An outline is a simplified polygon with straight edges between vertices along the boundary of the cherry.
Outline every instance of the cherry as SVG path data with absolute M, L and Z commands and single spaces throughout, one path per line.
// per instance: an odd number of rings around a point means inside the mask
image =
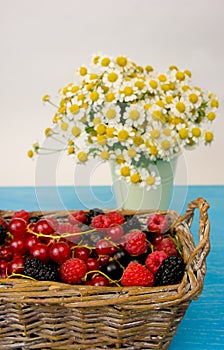
M 90 250 L 88 248 L 84 247 L 78 247 L 76 248 L 75 249 L 75 257 L 85 261 L 89 258 L 90 252 Z
M 24 262 L 25 262 L 23 258 L 22 258 L 17 257 L 10 261 L 10 263 L 8 265 L 9 274 L 16 273 L 20 274 L 23 273 L 24 269 Z
M 30 234 L 26 239 L 25 244 L 26 250 L 29 251 L 30 251 L 32 247 L 36 244 L 41 242 L 39 238 L 36 236 L 32 234 Z
M 26 251 L 25 238 L 21 237 L 17 237 L 13 238 L 10 242 L 10 248 L 13 253 L 16 254 L 24 255 Z
M 26 223 L 28 223 L 30 215 L 28 212 L 23 209 L 22 210 L 14 212 L 13 217 L 12 215 L 12 219 L 17 218 L 23 219 Z
M 44 234 L 49 235 L 53 234 L 55 231 L 55 230 L 50 223 L 49 220 L 44 219 L 40 219 L 35 225 L 35 229 L 34 230 L 35 232 Z
M 17 236 L 24 237 L 26 235 L 27 231 L 27 226 L 26 221 L 20 218 L 14 218 L 16 219 L 12 219 L 9 224 L 8 227 L 9 232 L 15 237 Z
M 68 243 L 64 242 L 55 242 L 50 245 L 49 251 L 49 255 L 50 259 L 57 263 L 62 263 L 68 259 L 70 258 L 71 249 Z
M 33 245 L 30 251 L 31 256 L 34 258 L 36 258 L 44 262 L 48 262 L 49 258 L 48 250 L 48 246 L 46 244 L 42 243 L 38 243 L 34 245 Z
M 7 260 L 5 261 L 10 261 L 12 259 L 13 253 L 12 253 L 9 245 L 5 245 L 1 247 L 0 248 L 0 259 Z
M 97 270 L 99 269 L 99 261 L 95 258 L 89 258 L 86 260 L 87 268 L 88 266 L 88 271 Z
M 109 280 L 104 276 L 98 275 L 100 276 L 95 276 L 91 281 L 91 285 L 96 286 L 108 286 L 109 284 Z
M 124 231 L 122 227 L 123 226 L 117 225 L 115 226 L 113 226 L 107 229 L 106 230 L 106 237 L 108 237 L 112 239 L 113 241 L 118 242 L 119 242 L 122 237 L 124 233 Z
M 100 257 L 99 255 L 98 261 L 100 266 L 106 265 L 109 261 L 110 257 L 109 255 L 101 255 Z
M 114 245 L 109 241 L 105 239 L 100 239 L 96 244 L 96 251 L 98 255 L 107 255 L 111 256 L 117 251 L 117 247 Z

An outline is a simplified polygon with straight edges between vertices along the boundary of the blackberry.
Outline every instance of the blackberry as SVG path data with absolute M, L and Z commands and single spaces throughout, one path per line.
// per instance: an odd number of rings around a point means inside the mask
M 170 256 L 163 260 L 163 261 L 161 265 L 155 275 L 155 285 L 158 286 L 171 285 L 180 283 L 184 275 L 185 268 L 185 264 L 182 258 L 178 256 Z
M 7 235 L 7 230 L 4 226 L 0 225 L 0 245 L 3 245 L 5 242 Z
M 59 274 L 56 266 L 51 263 L 46 263 L 41 261 L 41 260 L 34 258 L 30 258 L 25 262 L 24 267 L 24 275 L 28 276 L 40 281 L 59 281 Z
M 103 210 L 98 208 L 94 208 L 90 210 L 86 213 L 86 224 L 89 225 L 91 224 L 92 218 L 98 215 L 103 214 L 104 214 Z
M 129 232 L 130 230 L 137 229 L 141 229 L 141 224 L 137 217 L 134 215 L 126 215 L 124 216 L 125 222 L 122 226 L 124 230 L 125 233 Z

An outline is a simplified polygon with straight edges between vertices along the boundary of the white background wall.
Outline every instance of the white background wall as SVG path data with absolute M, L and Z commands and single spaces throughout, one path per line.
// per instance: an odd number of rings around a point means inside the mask
M 43 131 L 48 126 L 54 112 L 51 108 L 42 105 L 41 98 L 45 94 L 55 95 L 60 88 L 73 80 L 75 69 L 82 64 L 88 64 L 92 54 L 100 51 L 109 55 L 125 54 L 141 65 L 150 64 L 162 70 L 173 64 L 192 71 L 194 84 L 217 93 L 221 101 L 220 115 L 214 124 L 215 140 L 211 147 L 202 146 L 194 151 L 186 152 L 178 167 L 175 183 L 202 184 L 223 184 L 224 160 L 223 152 L 224 78 L 224 1 L 220 0 L 99 0 L 14 0 L 8 1 L 0 0 L 0 161 L 0 186 L 52 184 L 52 179 L 48 177 L 50 160 L 38 167 L 37 162 L 27 158 L 26 152 L 35 141 L 44 141 Z M 57 160 L 55 171 L 55 182 L 62 185 L 73 185 L 75 167 L 72 160 L 66 156 Z M 111 184 L 109 168 L 101 165 L 91 176 L 91 184 Z M 84 175 L 92 170 L 93 165 L 79 169 L 76 184 L 85 184 L 88 178 Z M 36 171 L 42 171 L 42 176 L 35 180 Z

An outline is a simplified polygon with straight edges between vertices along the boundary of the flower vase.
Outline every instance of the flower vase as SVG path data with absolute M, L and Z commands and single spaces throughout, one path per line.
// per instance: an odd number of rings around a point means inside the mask
M 172 197 L 174 178 L 178 157 L 176 156 L 169 161 L 159 160 L 152 164 L 157 167 L 157 171 L 161 179 L 161 183 L 154 189 L 147 190 L 139 184 L 128 183 L 117 174 L 115 167 L 115 162 L 110 162 L 113 185 L 113 189 L 117 204 L 117 208 L 123 209 L 136 210 L 168 210 Z

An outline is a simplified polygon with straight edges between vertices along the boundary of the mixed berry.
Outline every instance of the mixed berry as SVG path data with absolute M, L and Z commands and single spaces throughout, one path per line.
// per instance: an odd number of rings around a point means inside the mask
M 0 278 L 28 278 L 41 281 L 54 281 L 77 285 L 78 284 L 96 286 L 161 286 L 180 283 L 184 275 L 185 265 L 182 255 L 181 247 L 178 242 L 172 229 L 172 220 L 168 213 L 155 213 L 145 214 L 144 220 L 141 220 L 141 215 L 125 215 L 119 211 L 113 211 L 105 212 L 100 209 L 96 208 L 87 211 L 80 210 L 62 217 L 54 218 L 42 215 L 38 216 L 33 216 L 25 210 L 16 211 L 9 220 L 0 217 Z

